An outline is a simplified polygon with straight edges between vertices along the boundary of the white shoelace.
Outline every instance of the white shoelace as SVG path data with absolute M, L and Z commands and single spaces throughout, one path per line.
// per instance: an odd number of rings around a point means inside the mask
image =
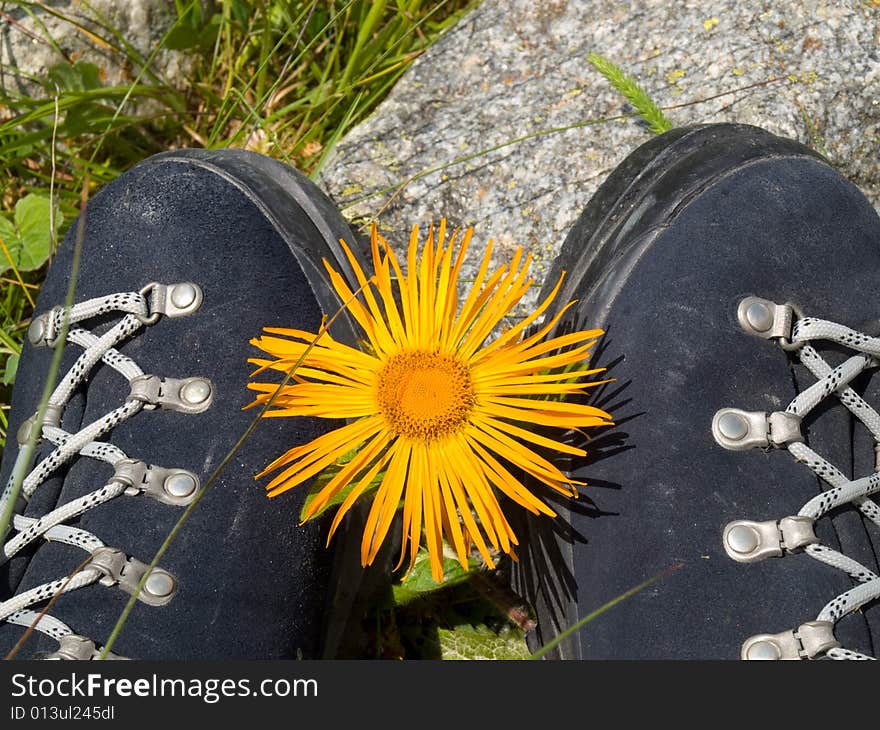
M 0 602 L 0 621 L 33 628 L 59 641 L 60 649 L 52 658 L 93 658 L 99 654 L 93 641 L 75 633 L 67 624 L 47 614 L 41 615 L 31 608 L 56 596 L 99 583 L 134 593 L 148 566 L 116 549 L 107 547 L 95 534 L 66 524 L 91 509 L 124 495 L 149 495 L 170 505 L 185 506 L 196 497 L 199 485 L 197 476 L 185 470 L 158 467 L 130 458 L 119 448 L 99 438 L 144 409 L 166 408 L 195 414 L 209 407 L 213 399 L 213 385 L 205 378 L 193 377 L 180 380 L 148 375 L 132 360 L 114 348 L 146 325 L 153 325 L 164 316 L 176 317 L 191 314 L 202 304 L 202 291 L 189 282 L 167 286 L 153 282 L 138 292 L 127 292 L 98 297 L 75 305 L 69 309 L 67 342 L 83 348 L 83 352 L 57 385 L 51 396 L 39 437 L 55 446 L 24 478 L 9 537 L 0 551 L 0 565 L 40 538 L 79 547 L 90 556 L 88 564 L 75 573 L 38 586 Z M 102 461 L 114 467 L 114 475 L 101 487 L 35 518 L 22 515 L 24 504 L 55 471 L 78 455 Z M 101 361 L 127 379 L 130 391 L 123 404 L 71 434 L 60 428 L 62 414 L 72 395 Z M 34 345 L 55 345 L 66 313 L 59 306 L 33 319 L 27 335 Z M 176 582 L 166 571 L 154 568 L 138 598 L 154 606 L 169 603 L 176 589 Z M 112 313 L 122 313 L 122 319 L 99 336 L 77 325 L 81 322 Z M 32 417 L 19 434 L 19 451 L 13 475 L 20 469 L 29 429 L 34 427 Z M 11 475 L 0 500 L 0 514 L 12 497 L 13 479 Z
M 875 443 L 875 454 L 880 455 L 880 414 L 850 387 L 849 383 L 865 370 L 880 366 L 880 340 L 836 323 L 801 315 L 792 323 L 798 313 L 790 306 L 749 298 L 740 304 L 740 320 L 746 330 L 769 339 L 777 338 L 782 330 L 790 330 L 790 337 L 781 334 L 780 343 L 788 350 L 795 349 L 800 362 L 817 378 L 816 382 L 795 397 L 783 412 L 769 415 L 722 408 L 716 415 L 712 430 L 716 439 L 725 448 L 741 450 L 750 446 L 784 446 L 797 461 L 805 464 L 828 488 L 807 502 L 795 516 L 764 523 L 739 520 L 728 525 L 724 533 L 725 548 L 730 556 L 741 562 L 754 562 L 770 555 L 778 556 L 801 549 L 812 558 L 844 572 L 859 584 L 826 603 L 814 621 L 782 634 L 752 636 L 743 646 L 743 658 L 787 658 L 874 659 L 869 656 L 840 647 L 833 635 L 833 626 L 842 618 L 880 597 L 880 577 L 859 562 L 819 542 L 813 531 L 813 524 L 833 510 L 847 504 L 855 506 L 871 523 L 880 527 L 880 507 L 868 497 L 880 491 L 880 471 L 876 462 L 873 474 L 851 480 L 840 470 L 804 443 L 800 435 L 800 420 L 827 398 L 834 396 L 870 431 Z M 831 367 L 810 343 L 818 340 L 834 342 L 856 352 L 838 367 Z M 754 328 L 745 314 L 752 307 L 751 319 L 759 323 L 761 329 Z M 762 416 L 766 419 L 763 434 L 759 426 Z M 777 326 L 780 320 L 788 320 L 781 330 Z

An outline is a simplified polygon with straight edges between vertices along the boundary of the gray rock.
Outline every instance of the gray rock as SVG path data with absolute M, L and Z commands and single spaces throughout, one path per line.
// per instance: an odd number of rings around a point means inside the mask
M 476 226 L 475 241 L 495 237 L 497 263 L 507 260 L 515 245 L 521 244 L 534 255 L 533 269 L 538 285 L 573 222 L 607 173 L 651 134 L 634 119 L 619 116 L 630 111 L 622 97 L 585 60 L 590 51 L 600 53 L 639 81 L 675 125 L 720 121 L 748 122 L 817 147 L 876 203 L 880 203 L 880 55 L 880 13 L 873 0 L 841 2 L 810 0 L 770 3 L 641 2 L 553 0 L 486 0 L 417 60 L 375 112 L 341 141 L 319 179 L 352 220 L 362 225 L 377 217 L 381 231 L 402 251 L 412 225 L 445 217 L 455 224 Z M 537 287 L 518 310 L 529 311 L 537 299 Z
M 0 9 L 0 87 L 7 91 L 33 93 L 37 87 L 33 80 L 44 79 L 49 68 L 68 59 L 92 62 L 99 67 L 105 85 L 130 84 L 140 71 L 140 67 L 132 67 L 126 54 L 117 52 L 100 38 L 108 38 L 119 43 L 103 25 L 111 25 L 144 58 L 148 57 L 177 17 L 172 3 L 153 0 L 91 0 L 87 3 L 76 0 L 56 0 L 44 3 L 52 12 L 32 5 L 26 11 L 16 3 L 3 3 Z M 189 64 L 185 54 L 162 49 L 152 67 L 162 71 L 163 80 L 176 86 L 186 74 Z

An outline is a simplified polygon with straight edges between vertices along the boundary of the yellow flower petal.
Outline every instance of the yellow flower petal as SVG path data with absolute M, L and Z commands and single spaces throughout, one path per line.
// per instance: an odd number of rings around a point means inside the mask
M 368 566 L 376 557 L 401 506 L 402 532 L 399 563 L 413 565 L 421 545 L 426 545 L 434 580 L 443 580 L 443 540 L 449 541 L 462 567 L 467 568 L 473 547 L 491 568 L 498 551 L 512 556 L 517 539 L 498 499 L 502 494 L 528 511 L 552 517 L 556 512 L 528 485 L 532 479 L 562 494 L 575 496 L 582 483 L 571 479 L 536 449 L 581 456 L 585 451 L 562 440 L 562 432 L 612 424 L 610 416 L 599 408 L 573 400 L 601 381 L 590 379 L 602 371 L 584 364 L 601 330 L 580 330 L 553 337 L 569 304 L 538 325 L 560 290 L 562 280 L 527 316 L 492 340 L 492 335 L 530 288 L 530 257 L 518 248 L 508 264 L 491 272 L 492 242 L 487 245 L 474 282 L 461 303 L 458 294 L 460 272 L 472 239 L 472 230 L 448 232 L 445 221 L 430 229 L 419 256 L 419 230 L 414 227 L 406 253 L 406 275 L 395 253 L 374 226 L 370 240 L 373 274 L 369 277 L 344 241 L 340 242 L 357 281 L 350 283 L 326 261 L 331 284 L 370 345 L 367 353 L 334 340 L 329 332 L 313 333 L 293 328 L 268 328 L 251 343 L 265 354 L 251 359 L 257 374 L 294 372 L 286 385 L 252 381 L 255 406 L 274 400 L 265 417 L 306 416 L 350 420 L 346 424 L 284 453 L 257 476 L 275 473 L 267 488 L 271 496 L 302 484 L 333 463 L 338 471 L 311 500 L 306 519 L 324 509 L 342 490 L 351 487 L 331 522 L 328 541 L 345 515 L 384 471 L 373 497 L 361 542 L 361 562 Z M 338 460 L 353 450 L 357 455 L 339 467 Z M 524 424 L 543 427 L 542 434 Z M 561 429 L 556 439 L 548 429 Z

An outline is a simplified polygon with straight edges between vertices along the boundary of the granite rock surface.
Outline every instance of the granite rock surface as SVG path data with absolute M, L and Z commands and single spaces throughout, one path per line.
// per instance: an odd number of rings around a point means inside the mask
M 98 66 L 102 80 L 106 85 L 129 84 L 135 79 L 140 69 L 131 65 L 132 53 L 119 53 L 112 44 L 120 46 L 121 42 L 108 28 L 115 30 L 144 60 L 151 54 L 176 17 L 173 3 L 153 0 L 55 0 L 47 3 L 3 3 L 0 7 L 0 87 L 11 92 L 31 92 L 52 66 L 70 61 L 87 61 Z M 153 68 L 162 70 L 162 80 L 177 86 L 187 73 L 189 63 L 184 53 L 162 49 L 153 64 Z
M 496 239 L 495 262 L 507 261 L 514 247 L 522 244 L 534 257 L 533 269 L 538 285 L 573 222 L 603 179 L 629 152 L 652 136 L 623 98 L 586 60 L 591 50 L 611 60 L 642 85 L 675 125 L 727 121 L 753 124 L 799 140 L 822 152 L 878 205 L 880 196 L 880 4 L 874 0 L 713 3 L 687 1 L 551 0 L 485 0 L 415 62 L 376 111 L 343 139 L 322 171 L 319 181 L 353 222 L 363 225 L 377 219 L 382 232 L 402 251 L 411 227 L 444 217 L 457 225 L 475 225 L 475 242 Z M 534 307 L 538 287 L 521 303 L 520 314 Z

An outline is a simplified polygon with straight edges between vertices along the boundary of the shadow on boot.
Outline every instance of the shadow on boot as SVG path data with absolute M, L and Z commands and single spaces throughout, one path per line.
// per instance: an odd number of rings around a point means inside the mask
M 706 659 L 857 658 L 875 654 L 880 635 L 878 561 L 880 510 L 871 495 L 880 487 L 875 458 L 880 435 L 877 324 L 880 311 L 871 295 L 880 279 L 880 219 L 862 194 L 811 150 L 753 127 L 723 124 L 673 130 L 636 150 L 607 180 L 575 224 L 547 281 L 555 282 L 563 268 L 569 275 L 557 302 L 578 299 L 566 326 L 597 326 L 606 330 L 597 364 L 617 380 L 596 395 L 618 425 L 586 442 L 587 459 L 571 465 L 574 477 L 588 481 L 583 500 L 569 505 L 566 531 L 532 522 L 515 587 L 536 606 L 540 622 L 534 646 L 542 645 L 579 619 L 638 584 L 680 563 L 680 568 L 591 621 L 554 651 L 556 658 Z

